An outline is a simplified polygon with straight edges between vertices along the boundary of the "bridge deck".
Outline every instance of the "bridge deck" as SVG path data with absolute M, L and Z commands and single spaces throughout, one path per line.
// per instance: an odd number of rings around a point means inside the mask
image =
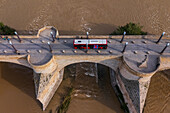
M 49 39 L 35 38 L 37 39 L 26 38 L 22 39 L 22 43 L 21 43 L 17 40 L 19 39 L 13 38 L 11 40 L 14 46 L 18 51 L 21 54 L 33 54 L 38 53 L 43 54 L 50 53 L 50 51 L 49 47 L 47 43 L 48 41 L 52 44 L 51 45 L 53 52 L 51 52 L 55 55 L 64 55 L 62 54 L 69 55 L 85 55 L 89 54 L 94 55 L 118 55 L 122 54 L 121 52 L 125 44 L 125 42 L 129 42 L 125 52 L 132 53 L 133 55 L 134 51 L 136 51 L 141 54 L 146 54 L 148 50 L 150 54 L 154 54 L 158 55 L 162 50 L 165 47 L 166 43 L 170 42 L 170 40 L 166 39 L 160 40 L 162 41 L 158 44 L 154 43 L 158 40 L 154 39 L 125 39 L 123 43 L 119 43 L 120 39 L 107 39 L 108 41 L 108 49 L 104 50 L 104 49 L 99 51 L 101 52 L 99 54 L 97 50 L 91 49 L 87 52 L 89 53 L 85 53 L 85 50 L 76 49 L 76 53 L 74 50 L 75 50 L 73 47 L 73 37 L 72 39 L 64 38 L 55 41 L 55 43 L 53 43 L 50 41 L 53 41 Z M 14 50 L 7 40 L 0 39 L 0 55 L 16 55 L 16 53 L 14 53 Z M 164 53 L 164 55 L 170 55 L 170 48 L 167 48 Z M 64 54 L 62 51 L 63 49 L 65 52 Z

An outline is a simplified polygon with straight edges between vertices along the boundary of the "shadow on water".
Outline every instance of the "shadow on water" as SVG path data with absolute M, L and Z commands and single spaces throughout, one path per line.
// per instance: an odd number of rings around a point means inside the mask
M 99 23 L 101 24 L 93 23 L 89 23 L 89 25 L 85 27 L 81 27 L 83 28 L 79 31 L 71 30 L 66 30 L 58 29 L 60 35 L 86 35 L 86 32 L 89 32 L 91 36 L 92 35 L 108 35 L 112 33 L 117 27 L 117 26 L 111 24 Z M 31 31 L 29 30 L 17 30 L 18 34 L 27 35 L 37 35 L 38 31 L 38 30 Z
M 105 99 L 101 101 L 100 102 L 104 105 L 108 106 L 109 108 L 114 110 L 116 112 L 123 113 L 123 110 L 119 110 L 121 109 L 120 106 L 121 108 L 119 101 L 118 103 L 118 99 L 112 87 L 111 82 L 110 74 L 109 71 L 110 73 L 109 67 L 99 64 L 98 65 L 98 84 L 101 90 L 101 91 L 105 97 Z M 109 101 L 111 102 L 108 102 Z
M 0 69 L 1 73 L 1 79 L 3 79 L 9 83 L 13 86 L 14 86 L 18 89 L 22 91 L 24 93 L 29 96 L 36 101 L 37 104 L 41 107 L 41 106 L 40 102 L 36 100 L 35 90 L 34 87 L 33 74 L 33 70 L 24 66 L 11 63 L 7 63 L 1 62 L 0 65 L 1 71 Z
M 93 23 L 89 23 L 89 26 L 87 27 L 82 28 L 82 30 L 80 31 L 68 30 L 70 31 L 62 30 L 59 29 L 59 33 L 62 35 L 86 35 L 86 32 L 89 32 L 91 36 L 92 35 L 108 35 L 114 31 L 117 27 L 117 26 L 109 24 L 100 23 L 100 24 Z

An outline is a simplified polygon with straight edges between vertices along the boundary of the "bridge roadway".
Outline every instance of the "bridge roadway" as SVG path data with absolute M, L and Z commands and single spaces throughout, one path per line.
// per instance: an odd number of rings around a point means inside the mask
M 89 49 L 87 54 L 85 51 L 87 50 L 74 49 L 73 46 L 73 40 L 75 39 L 63 38 L 58 40 L 56 40 L 53 44 L 52 39 L 48 38 L 44 39 L 45 38 L 38 38 L 34 39 L 30 38 L 23 38 L 21 44 L 16 38 L 12 38 L 9 40 L 11 40 L 14 46 L 18 51 L 21 55 L 24 54 L 33 54 L 37 53 L 44 54 L 50 53 L 50 49 L 48 44 L 46 43 L 49 42 L 52 48 L 52 54 L 57 55 L 100 55 L 121 55 L 122 53 L 123 48 L 125 44 L 125 42 L 128 42 L 128 44 L 126 48 L 125 53 L 134 53 L 134 55 L 136 50 L 137 52 L 137 54 L 146 54 L 159 55 L 159 54 L 168 42 L 170 42 L 168 39 L 164 39 L 158 44 L 154 43 L 158 40 L 156 39 L 134 39 L 125 38 L 123 43 L 120 43 L 120 39 L 110 39 L 112 38 L 107 39 L 108 43 L 108 47 L 109 48 L 100 50 L 94 49 Z M 7 40 L 1 39 L 0 40 L 0 55 L 16 55 L 13 48 L 12 47 L 8 42 Z M 164 55 L 170 55 L 170 49 L 169 47 L 165 50 Z M 64 53 L 63 51 L 64 49 Z

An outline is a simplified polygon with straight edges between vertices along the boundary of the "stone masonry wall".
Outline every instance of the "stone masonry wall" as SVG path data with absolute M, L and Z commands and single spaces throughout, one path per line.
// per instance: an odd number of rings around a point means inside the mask
M 133 105 L 134 105 L 137 112 L 140 113 L 140 95 L 139 86 L 139 82 L 138 81 L 125 79 L 124 77 L 120 75 L 121 78 L 128 93 L 133 103 Z
M 46 74 L 42 73 L 35 73 L 34 71 L 34 78 L 35 88 L 36 96 L 37 96 L 36 98 L 42 103 L 43 109 L 44 111 L 45 109 L 49 103 L 54 94 L 62 81 L 63 78 L 64 68 L 62 70 L 58 71 L 57 70 L 53 73 Z

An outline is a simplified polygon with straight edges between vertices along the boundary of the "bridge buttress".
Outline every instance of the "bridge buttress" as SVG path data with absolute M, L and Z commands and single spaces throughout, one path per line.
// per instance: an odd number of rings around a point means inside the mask
M 45 110 L 50 101 L 53 96 L 55 92 L 59 86 L 63 79 L 64 67 L 63 69 L 59 71 L 59 70 L 54 71 L 56 72 L 50 73 L 35 73 L 34 71 L 34 80 L 35 86 L 36 98 L 41 102 L 43 109 L 44 110 Z
M 134 65 L 132 66 L 136 68 L 131 68 L 132 64 L 130 61 L 133 61 L 131 60 L 128 61 L 125 57 L 123 57 L 122 62 L 117 70 L 116 77 L 116 81 L 124 97 L 125 101 L 126 102 L 130 112 L 133 113 L 142 113 L 143 111 L 144 106 L 146 98 L 150 83 L 151 77 L 158 71 L 159 67 L 159 65 L 158 65 L 160 62 L 159 57 L 155 57 L 154 62 L 155 67 L 151 70 L 146 71 L 148 67 L 149 69 L 150 67 L 150 63 L 147 63 L 147 67 L 145 68 L 141 67 L 143 68 L 138 67 L 138 65 L 140 61 L 137 61 L 133 60 Z M 153 57 L 149 57 L 152 59 L 153 59 Z M 151 59 L 147 60 L 150 61 L 150 60 Z M 139 58 L 142 59 L 144 58 Z

